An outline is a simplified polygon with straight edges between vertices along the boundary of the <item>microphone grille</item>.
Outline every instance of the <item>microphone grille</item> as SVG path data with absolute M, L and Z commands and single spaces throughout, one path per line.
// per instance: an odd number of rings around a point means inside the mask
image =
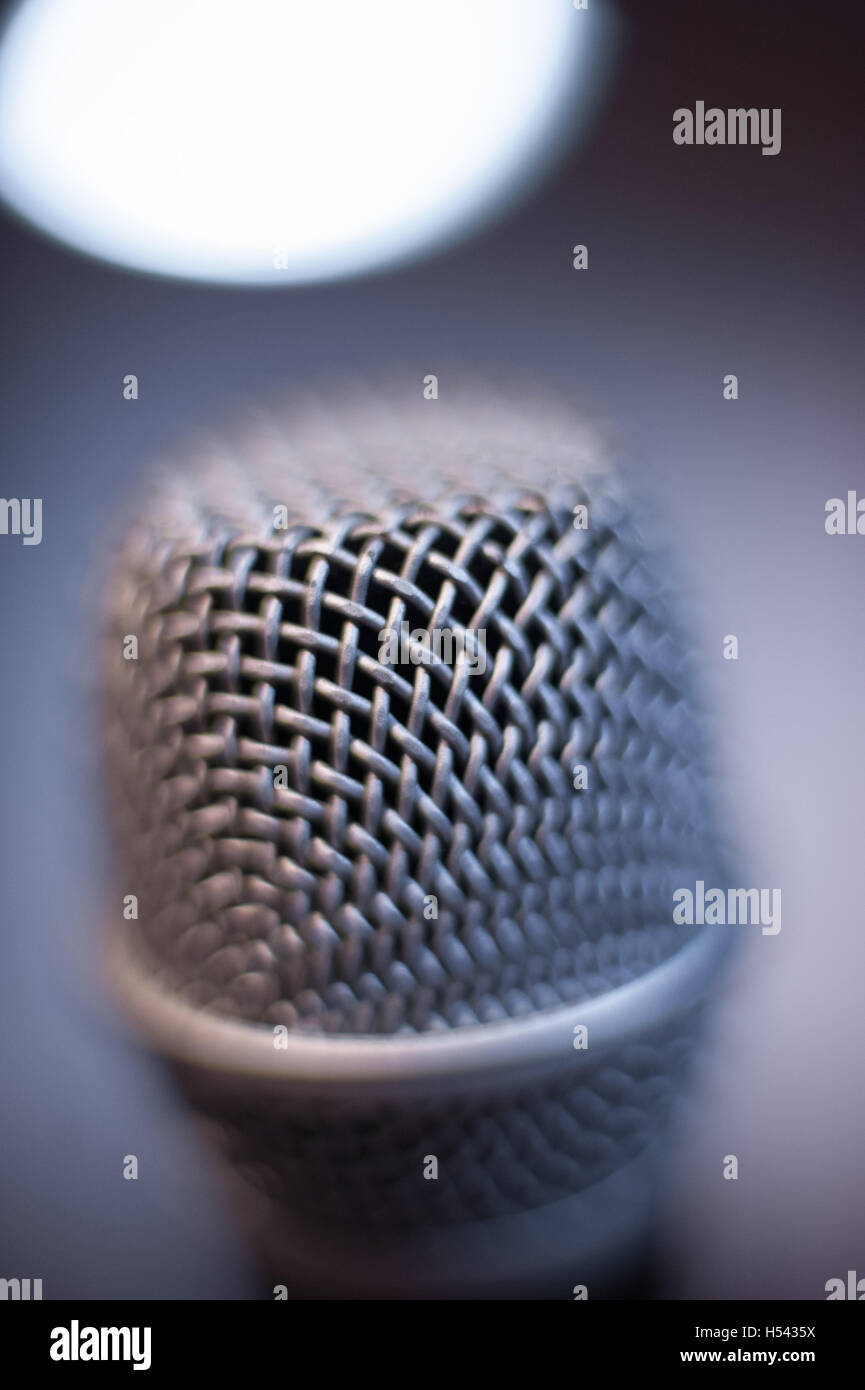
M 122 549 L 110 588 L 105 705 L 111 798 L 122 880 L 140 897 L 133 949 L 160 989 L 209 1014 L 312 1035 L 422 1034 L 509 1019 L 593 998 L 643 975 L 682 948 L 688 929 L 672 925 L 671 889 L 677 874 L 704 871 L 713 851 L 701 736 L 681 640 L 657 561 L 595 431 L 559 400 L 468 388 L 445 399 L 394 405 L 391 396 L 304 397 L 280 415 L 257 414 L 234 444 L 206 441 L 183 468 L 165 469 Z

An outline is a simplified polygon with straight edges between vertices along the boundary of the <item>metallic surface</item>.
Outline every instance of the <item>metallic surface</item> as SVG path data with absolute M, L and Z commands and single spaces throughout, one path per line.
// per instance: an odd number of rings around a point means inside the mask
M 597 434 L 572 410 L 535 393 L 485 392 L 409 406 L 378 396 L 295 402 L 282 418 L 257 419 L 236 445 L 204 445 L 190 468 L 166 472 L 125 544 L 112 585 L 106 656 L 108 751 L 122 893 L 137 893 L 140 917 L 111 932 L 114 979 L 139 1027 L 174 1063 L 196 1108 L 211 1119 L 252 1204 L 285 1213 L 305 1232 L 373 1227 L 390 1233 L 507 1220 L 593 1190 L 653 1146 L 683 1080 L 700 1005 L 723 947 L 722 935 L 672 925 L 672 890 L 719 867 L 702 743 L 683 643 L 657 564 Z M 398 666 L 380 660 L 380 633 L 405 621 L 413 628 L 485 632 L 487 669 L 470 673 L 464 661 Z M 138 660 L 124 659 L 123 639 L 138 636 Z M 439 1159 L 438 1180 L 423 1179 L 427 1155 Z M 576 1025 L 588 1027 L 588 1049 L 574 1047 Z M 588 786 L 574 790 L 576 766 L 587 768 Z

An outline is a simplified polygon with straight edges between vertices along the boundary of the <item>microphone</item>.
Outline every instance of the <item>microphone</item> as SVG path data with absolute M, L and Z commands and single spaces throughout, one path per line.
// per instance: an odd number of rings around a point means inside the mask
M 722 871 L 703 730 L 688 654 L 657 546 L 612 461 L 604 433 L 556 394 L 518 380 L 499 386 L 471 381 L 430 401 L 390 386 L 301 393 L 276 412 L 258 411 L 233 438 L 204 440 L 182 464 L 161 468 L 115 560 L 106 604 L 103 702 L 107 782 L 116 850 L 118 901 L 106 938 L 113 986 L 135 1026 L 169 1064 L 223 1156 L 226 1182 L 278 1289 L 287 1296 L 454 1297 L 598 1296 L 628 1278 L 654 1219 L 670 1125 L 728 934 L 673 924 L 674 887 Z

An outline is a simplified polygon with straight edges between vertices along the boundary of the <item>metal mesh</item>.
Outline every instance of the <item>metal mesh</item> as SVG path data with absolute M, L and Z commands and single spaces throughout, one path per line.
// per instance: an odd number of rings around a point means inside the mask
M 295 1034 L 377 1035 L 391 1062 L 421 1034 L 517 1018 L 592 999 L 644 975 L 685 945 L 688 931 L 671 923 L 672 891 L 717 863 L 699 729 L 683 650 L 658 568 L 595 432 L 559 401 L 468 386 L 448 400 L 395 404 L 395 394 L 296 401 L 282 417 L 255 417 L 233 443 L 206 441 L 184 467 L 165 469 L 125 542 L 110 583 L 105 709 L 112 808 L 122 889 L 139 897 L 131 944 L 134 975 L 181 1005 L 184 1021 L 203 1010 L 224 1038 L 224 1017 Z M 346 1262 L 340 1232 L 377 1230 L 376 1248 L 398 1292 L 427 1262 L 399 1254 L 414 1227 L 442 1231 L 543 1209 L 579 1193 L 575 1241 L 615 1240 L 622 1212 L 596 1204 L 603 1180 L 653 1148 L 692 1050 L 698 1006 L 686 993 L 638 1035 L 577 1053 L 568 1030 L 540 1064 L 520 1068 L 520 1026 L 508 1064 L 492 1066 L 466 1091 L 444 1071 L 432 1089 L 331 1082 L 311 1092 L 286 1076 L 213 1065 L 206 1048 L 195 1064 L 166 1048 L 197 1111 L 210 1120 L 260 1244 L 281 1264 L 297 1248 L 334 1251 L 326 1285 Z M 405 624 L 421 631 L 485 634 L 485 669 L 451 654 L 421 665 L 383 654 L 381 637 Z M 440 1164 L 437 1182 L 423 1178 L 429 1154 Z M 506 1258 L 519 1264 L 520 1236 Z
M 141 960 L 169 991 L 212 1013 L 318 1033 L 389 1034 L 489 1022 L 589 998 L 645 972 L 683 945 L 684 930 L 671 924 L 671 885 L 707 863 L 709 830 L 699 737 L 680 643 L 648 549 L 586 425 L 562 413 L 487 396 L 469 409 L 425 402 L 425 415 L 354 401 L 335 418 L 325 405 L 295 409 L 288 421 L 258 420 L 234 450 L 208 445 L 193 468 L 167 474 L 128 540 L 112 585 L 107 710 L 112 796 L 125 890 L 139 895 Z M 419 665 L 382 662 L 380 632 L 410 628 L 486 633 L 486 671 L 469 675 L 465 661 Z M 138 638 L 138 659 L 123 658 L 123 637 Z M 574 790 L 576 766 L 587 768 L 588 787 Z M 586 530 L 573 525 L 580 505 L 589 509 Z

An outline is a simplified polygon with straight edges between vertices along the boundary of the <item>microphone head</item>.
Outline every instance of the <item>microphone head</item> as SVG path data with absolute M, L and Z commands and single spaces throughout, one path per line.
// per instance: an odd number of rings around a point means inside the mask
M 135 904 L 109 933 L 114 981 L 137 1024 L 175 1067 L 195 1107 L 210 1119 L 262 1244 L 288 1287 L 392 1292 L 521 1290 L 537 1277 L 602 1269 L 645 1220 L 651 1186 L 646 1174 L 685 1068 L 701 1003 L 722 952 L 723 933 L 674 925 L 672 890 L 720 869 L 703 740 L 684 643 L 656 553 L 595 429 L 560 400 L 536 391 L 471 386 L 440 400 L 406 402 L 394 391 L 304 396 L 278 414 L 259 413 L 234 442 L 206 442 L 184 466 L 163 470 L 120 553 L 110 587 L 104 672 L 107 767 L 122 898 Z M 370 1265 L 369 1231 L 380 1254 Z

